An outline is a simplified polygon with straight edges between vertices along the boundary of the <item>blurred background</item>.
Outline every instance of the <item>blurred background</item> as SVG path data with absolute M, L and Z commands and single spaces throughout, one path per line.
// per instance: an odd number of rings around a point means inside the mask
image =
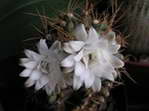
M 45 103 L 46 98 L 42 91 L 38 93 L 42 93 L 43 97 L 36 97 L 42 101 L 39 102 L 31 99 L 34 93 L 31 89 L 25 89 L 24 84 L 25 79 L 21 78 L 18 76 L 22 69 L 18 64 L 20 56 L 23 55 L 23 50 L 24 46 L 31 47 L 31 46 L 26 44 L 25 40 L 30 39 L 28 38 L 32 37 L 36 39 L 38 38 L 37 32 L 33 26 L 41 27 L 41 25 L 39 17 L 30 15 L 29 13 L 37 13 L 37 11 L 44 15 L 54 17 L 58 10 L 62 10 L 66 7 L 69 0 L 1 0 L 0 3 L 0 65 L 0 111 L 12 111 L 10 110 L 19 111 L 49 111 L 49 109 L 45 106 L 46 102 Z M 130 58 L 126 62 L 125 66 L 127 71 L 130 75 L 136 82 L 135 83 L 125 76 L 122 76 L 122 78 L 124 85 L 120 86 L 113 90 L 112 96 L 113 96 L 119 111 L 149 111 L 149 75 L 149 0 L 117 0 L 118 5 L 123 5 L 119 14 L 124 14 L 123 18 L 119 22 L 117 25 L 116 30 L 120 31 L 126 36 L 128 36 L 127 40 L 128 44 L 126 48 L 124 48 L 123 54 Z M 100 12 L 107 9 L 111 13 L 111 7 L 114 0 L 94 0 L 97 4 L 97 10 Z

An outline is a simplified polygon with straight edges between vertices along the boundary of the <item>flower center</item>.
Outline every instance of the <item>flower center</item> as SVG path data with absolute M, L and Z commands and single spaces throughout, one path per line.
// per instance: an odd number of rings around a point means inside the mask
M 48 73 L 50 69 L 50 64 L 46 61 L 48 60 L 42 60 L 39 65 L 39 68 L 42 72 L 47 73 Z
M 92 52 L 94 53 L 89 54 L 89 61 L 92 62 L 96 62 L 97 60 L 97 56 L 96 52 Z

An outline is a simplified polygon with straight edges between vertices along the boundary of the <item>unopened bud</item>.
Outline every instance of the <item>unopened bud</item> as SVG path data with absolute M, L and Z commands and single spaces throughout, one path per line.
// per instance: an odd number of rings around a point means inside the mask
M 99 24 L 99 20 L 95 19 L 94 21 L 93 19 L 93 24 Z
M 66 21 L 61 21 L 60 25 L 62 26 L 66 26 L 67 22 L 66 24 Z
M 101 92 L 104 97 L 108 97 L 110 94 L 108 88 L 103 88 L 102 87 Z
M 89 13 L 88 11 L 84 11 L 84 13 L 86 16 L 90 14 Z
M 104 84 L 105 87 L 111 88 L 112 87 L 112 83 L 108 81 L 107 80 Z
M 71 18 L 74 16 L 73 13 L 69 13 L 71 12 L 67 13 L 67 16 Z
M 99 97 L 99 102 L 102 103 L 106 102 L 105 101 L 104 97 L 102 96 Z

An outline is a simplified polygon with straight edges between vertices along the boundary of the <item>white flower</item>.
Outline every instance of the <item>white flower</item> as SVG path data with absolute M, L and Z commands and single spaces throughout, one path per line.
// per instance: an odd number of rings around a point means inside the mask
M 92 87 L 94 91 L 99 91 L 101 87 L 101 82 L 103 79 L 107 79 L 111 81 L 114 81 L 114 75 L 116 75 L 116 73 L 115 69 L 123 67 L 124 63 L 117 57 L 114 55 L 118 53 L 118 49 L 120 48 L 120 45 L 116 43 L 115 38 L 116 37 L 110 38 L 109 39 L 110 36 L 106 37 L 108 38 L 102 37 L 100 37 L 100 36 L 92 26 L 87 33 L 84 25 L 82 24 L 75 28 L 74 34 L 76 38 L 76 40 L 74 41 L 70 41 L 66 43 L 64 43 L 64 51 L 68 53 L 69 54 L 71 54 L 61 62 L 61 65 L 71 72 L 74 71 L 73 84 L 74 89 L 79 89 L 84 83 L 85 85 L 85 87 L 88 88 Z
M 45 40 L 43 39 L 41 39 L 39 43 L 37 45 L 39 53 L 39 54 L 33 51 L 29 50 L 25 50 L 25 55 L 26 53 L 27 58 L 25 58 L 21 59 L 21 65 L 25 67 L 26 69 L 19 75 L 22 77 L 28 77 L 28 79 L 25 84 L 26 84 L 27 88 L 28 87 L 35 85 L 35 89 L 38 90 L 42 88 L 46 90 L 47 94 L 50 94 L 56 90 L 57 86 L 62 87 L 65 85 L 65 82 L 63 73 L 61 72 L 60 65 L 61 60 L 65 57 L 64 56 L 61 51 L 60 48 L 60 43 L 61 42 L 57 41 L 49 48 L 48 47 Z

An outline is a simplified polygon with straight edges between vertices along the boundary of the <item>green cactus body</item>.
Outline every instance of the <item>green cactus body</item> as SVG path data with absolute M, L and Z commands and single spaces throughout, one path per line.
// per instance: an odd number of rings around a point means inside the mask
M 128 30 L 128 35 L 129 33 L 131 37 L 129 39 L 129 48 L 130 52 L 134 53 L 135 54 L 144 55 L 148 55 L 149 53 L 149 45 L 148 47 L 149 43 L 149 1 L 147 0 L 136 0 L 138 1 L 132 0 L 134 1 L 130 1 L 129 9 L 128 14 L 128 25 L 127 23 L 128 27 L 127 26 Z

